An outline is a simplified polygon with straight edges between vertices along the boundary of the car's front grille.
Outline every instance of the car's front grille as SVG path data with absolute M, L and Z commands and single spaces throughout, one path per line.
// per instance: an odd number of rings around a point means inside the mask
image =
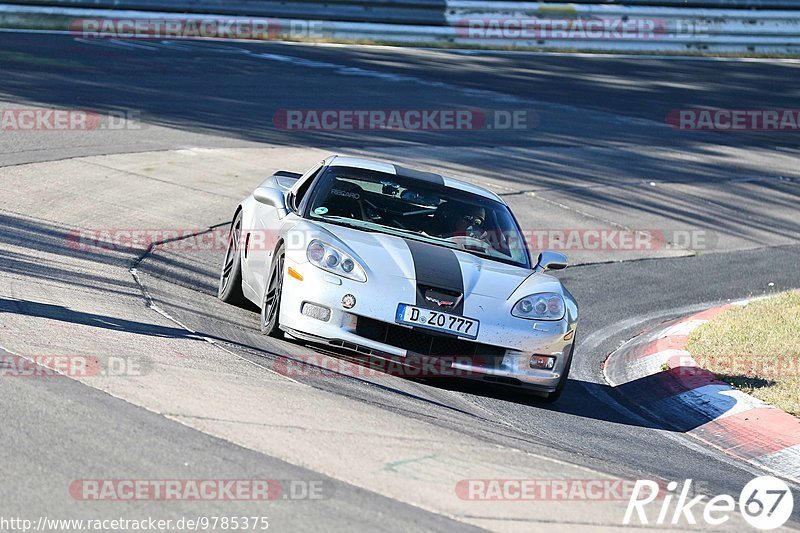
M 406 350 L 420 355 L 442 357 L 471 357 L 485 366 L 499 367 L 505 352 L 504 348 L 464 340 L 450 336 L 433 334 L 417 329 L 412 329 L 380 321 L 366 317 L 357 317 L 356 334 L 365 338 Z

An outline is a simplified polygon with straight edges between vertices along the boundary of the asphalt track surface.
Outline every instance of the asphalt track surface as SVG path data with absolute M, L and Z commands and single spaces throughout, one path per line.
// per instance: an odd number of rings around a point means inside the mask
M 0 167 L 99 155 L 203 148 L 306 147 L 409 159 L 417 156 L 428 166 L 457 170 L 472 163 L 500 187 L 517 190 L 565 182 L 579 189 L 578 199 L 592 205 L 603 193 L 590 191 L 631 180 L 670 178 L 680 185 L 721 184 L 725 193 L 705 197 L 704 208 L 721 214 L 674 210 L 674 225 L 700 220 L 723 233 L 758 227 L 764 243 L 741 246 L 737 241 L 710 254 L 589 263 L 569 268 L 559 276 L 581 304 L 579 340 L 569 386 L 560 402 L 550 407 L 528 398 L 458 383 L 438 385 L 410 381 L 400 390 L 360 379 L 303 378 L 308 384 L 353 402 L 380 406 L 410 419 L 436 419 L 440 425 L 492 444 L 517 447 L 624 478 L 700 479 L 710 494 L 736 493 L 759 472 L 644 416 L 605 384 L 599 367 L 608 353 L 647 325 L 720 302 L 800 286 L 797 202 L 800 192 L 795 171 L 762 166 L 763 157 L 797 161 L 797 134 L 677 132 L 663 125 L 669 110 L 700 105 L 733 108 L 794 107 L 798 63 L 785 63 L 461 53 L 346 47 L 313 47 L 282 44 L 126 42 L 83 42 L 61 35 L 1 33 L 0 42 L 0 99 L 8 106 L 89 108 L 101 112 L 133 110 L 146 128 L 91 134 L 60 133 L 0 135 Z M 0 450 L 4 472 L 0 493 L 4 514 L 76 512 L 55 480 L 108 477 L 113 464 L 115 477 L 213 477 L 223 470 L 226 477 L 321 478 L 336 486 L 335 498 L 316 502 L 279 502 L 269 510 L 271 518 L 290 529 L 446 529 L 470 526 L 204 434 L 69 379 L 3 381 L 0 385 L 4 416 Z M 224 344 L 233 354 L 263 365 L 309 348 L 260 336 L 255 314 L 220 304 L 213 298 L 221 251 L 200 257 L 158 250 L 137 262 L 150 295 L 169 313 L 191 329 Z M 455 106 L 535 111 L 537 126 L 520 131 L 484 130 L 470 133 L 366 131 L 289 132 L 274 127 L 273 118 L 281 109 L 429 109 Z M 14 197 L 29 192 L 5 190 L 0 243 L 46 253 L 65 231 L 54 221 L 47 231 L 27 226 Z M 70 316 L 54 305 L 12 302 L 10 285 L 5 288 L 0 316 L 16 314 L 85 325 L 96 318 Z M 57 274 L 46 261 L 21 267 L 11 252 L 0 257 L 0 265 L 20 284 L 35 284 Z M 731 197 L 725 185 L 738 178 L 750 178 L 758 184 L 753 200 L 772 203 L 766 213 L 749 213 L 743 199 Z M 234 193 L 218 199 L 207 226 L 223 224 L 235 204 Z M 725 151 L 754 158 L 745 169 L 706 162 Z M 144 322 L 116 324 L 155 337 L 180 334 Z M 635 192 L 622 208 L 637 213 L 658 210 Z M 196 511 L 189 503 L 154 509 L 167 517 Z M 662 147 L 692 156 L 679 164 L 656 155 Z M 91 277 L 59 276 L 64 283 L 94 283 Z M 109 515 L 119 510 L 107 505 L 80 513 Z M 233 515 L 232 503 L 217 503 L 211 510 Z M 125 270 L 131 257 L 107 260 Z M 541 153 L 561 153 L 558 166 Z

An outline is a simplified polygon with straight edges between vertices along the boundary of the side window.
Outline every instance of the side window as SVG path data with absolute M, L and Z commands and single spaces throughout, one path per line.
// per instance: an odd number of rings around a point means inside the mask
M 305 195 L 308 191 L 311 185 L 319 171 L 308 178 L 298 189 L 293 200 L 293 208 L 297 211 Z
M 323 161 L 299 179 L 297 185 L 291 190 L 290 206 L 294 212 L 298 211 L 300 205 L 304 197 L 314 180 L 320 172 L 323 167 Z

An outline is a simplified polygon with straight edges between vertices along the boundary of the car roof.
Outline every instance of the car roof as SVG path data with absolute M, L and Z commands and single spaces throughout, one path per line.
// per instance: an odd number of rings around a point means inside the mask
M 504 204 L 506 203 L 496 194 L 482 187 L 468 182 L 447 177 L 434 173 L 421 171 L 391 163 L 364 158 L 334 155 L 329 157 L 325 160 L 326 165 L 331 165 L 335 161 L 336 166 L 342 166 L 372 170 L 411 179 L 432 183 L 443 184 L 444 186 L 468 192 L 494 200 Z

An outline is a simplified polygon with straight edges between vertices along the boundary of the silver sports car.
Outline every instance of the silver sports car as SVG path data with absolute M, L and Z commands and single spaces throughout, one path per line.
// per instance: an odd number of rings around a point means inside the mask
M 494 193 L 469 183 L 372 160 L 333 155 L 302 174 L 281 171 L 270 177 L 237 206 L 231 225 L 229 243 L 219 283 L 219 297 L 226 302 L 241 305 L 250 300 L 261 309 L 261 332 L 275 336 L 286 334 L 297 339 L 379 357 L 445 362 L 429 368 L 456 370 L 459 376 L 526 388 L 554 402 L 561 395 L 572 361 L 578 315 L 577 303 L 558 279 L 544 272 L 566 267 L 566 257 L 556 252 L 542 252 L 533 262 L 518 224 L 507 205 Z

